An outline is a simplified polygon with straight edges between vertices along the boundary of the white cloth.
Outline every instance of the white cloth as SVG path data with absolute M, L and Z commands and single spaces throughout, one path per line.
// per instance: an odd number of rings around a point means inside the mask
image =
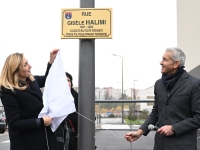
M 74 101 L 74 99 L 71 93 L 65 73 L 62 61 L 60 54 L 60 50 L 57 54 L 56 58 L 49 71 L 46 81 L 43 96 L 43 102 L 44 106 L 38 117 L 38 118 L 42 118 L 44 116 L 48 116 L 53 117 L 53 120 L 51 124 L 51 128 L 53 132 L 55 131 L 60 124 L 68 115 L 69 114 L 76 111 Z

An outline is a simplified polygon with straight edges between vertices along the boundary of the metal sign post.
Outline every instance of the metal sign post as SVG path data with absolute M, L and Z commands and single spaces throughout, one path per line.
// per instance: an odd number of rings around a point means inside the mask
M 95 68 L 95 40 L 93 39 L 80 39 L 79 42 L 79 87 L 78 112 L 83 115 L 92 120 L 95 120 Z M 84 118 L 80 116 L 79 115 L 78 122 L 78 135 L 79 133 L 78 142 L 78 150 L 94 150 L 95 148 L 95 138 L 94 140 L 95 134 L 95 124 Z M 83 8 L 94 8 L 94 0 L 80 0 L 80 7 Z
M 112 8 L 94 9 L 94 0 L 80 0 L 80 9 L 61 9 L 61 39 L 79 39 L 79 80 L 78 89 L 79 93 L 78 104 L 78 111 L 82 116 L 78 115 L 78 150 L 94 150 L 95 148 L 95 88 L 95 39 L 112 39 Z

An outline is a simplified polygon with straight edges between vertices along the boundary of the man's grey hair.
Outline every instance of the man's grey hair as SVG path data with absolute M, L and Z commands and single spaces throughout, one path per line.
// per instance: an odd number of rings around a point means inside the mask
M 186 65 L 185 64 L 186 57 L 184 52 L 180 49 L 176 47 L 171 47 L 173 48 L 168 48 L 167 47 L 166 52 L 172 52 L 173 53 L 172 57 L 171 57 L 174 62 L 177 61 L 181 62 L 180 63 L 179 67 Z

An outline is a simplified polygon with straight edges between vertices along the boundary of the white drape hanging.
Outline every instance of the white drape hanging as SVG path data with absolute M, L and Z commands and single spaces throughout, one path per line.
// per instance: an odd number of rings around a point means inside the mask
M 53 117 L 53 120 L 51 126 L 52 131 L 54 132 L 60 124 L 68 115 L 69 114 L 76 111 L 73 97 L 70 90 L 62 61 L 60 53 L 60 51 L 58 51 L 57 55 L 49 71 L 46 81 L 43 96 L 43 102 L 44 106 L 38 117 L 39 118 L 43 117 L 44 116 L 48 116 Z

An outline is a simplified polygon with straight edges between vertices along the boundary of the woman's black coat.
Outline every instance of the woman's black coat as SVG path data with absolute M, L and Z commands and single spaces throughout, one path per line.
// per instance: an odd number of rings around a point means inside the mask
M 63 121 L 59 126 L 55 132 L 58 142 L 59 146 L 59 150 L 77 150 L 77 142 L 78 124 L 78 116 L 76 112 L 69 114 Z M 75 103 L 76 110 L 78 110 L 78 94 L 72 87 L 71 89 L 71 93 L 74 99 L 74 103 Z M 67 125 L 67 130 L 66 128 Z
M 47 69 L 45 76 L 34 76 L 36 81 L 30 81 L 30 85 L 28 89 L 22 90 L 14 89 L 14 92 L 8 89 L 2 88 L 1 95 L 1 100 L 5 110 L 6 118 L 8 122 L 10 142 L 10 149 L 13 150 L 57 150 L 58 146 L 55 134 L 51 131 L 50 126 L 46 127 L 45 126 L 42 118 L 39 119 L 38 116 L 43 107 L 42 94 L 39 87 L 44 87 L 46 78 L 48 73 L 48 71 L 51 65 L 49 63 Z

